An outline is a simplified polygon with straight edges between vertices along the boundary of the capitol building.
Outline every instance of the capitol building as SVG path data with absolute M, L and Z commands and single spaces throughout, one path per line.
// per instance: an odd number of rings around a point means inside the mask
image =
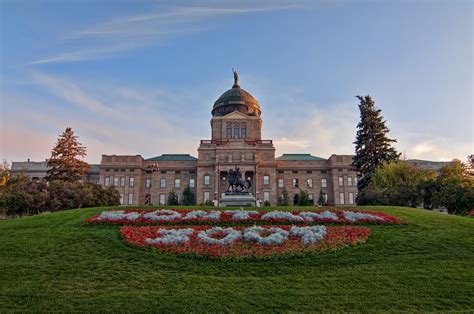
M 357 177 L 352 165 L 352 155 L 332 155 L 328 158 L 317 157 L 310 154 L 297 154 L 287 153 L 276 158 L 274 145 L 272 139 L 262 139 L 262 128 L 261 109 L 258 101 L 248 92 L 240 87 L 237 75 L 234 71 L 234 85 L 215 101 L 211 111 L 211 137 L 200 141 L 197 151 L 197 158 L 189 154 L 164 154 L 156 157 L 145 159 L 140 155 L 103 155 L 99 167 L 99 183 L 105 186 L 115 186 L 121 195 L 121 203 L 125 205 L 166 204 L 170 192 L 175 191 L 181 201 L 184 188 L 188 186 L 194 191 L 197 205 L 210 201 L 219 204 L 229 187 L 227 183 L 230 170 L 238 167 L 242 175 L 242 179 L 250 183 L 247 191 L 257 199 L 257 205 L 267 201 L 276 206 L 280 197 L 286 189 L 291 204 L 300 190 L 306 191 L 316 204 L 321 190 L 328 204 L 337 205 L 354 204 L 357 191 Z

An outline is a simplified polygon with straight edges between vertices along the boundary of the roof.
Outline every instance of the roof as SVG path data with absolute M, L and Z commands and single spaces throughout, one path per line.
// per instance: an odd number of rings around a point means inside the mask
M 31 171 L 46 171 L 50 169 L 51 168 L 47 166 L 47 161 L 36 162 L 32 161 L 29 161 L 25 162 L 12 162 L 11 169 L 12 172 Z
M 188 154 L 162 154 L 161 156 L 158 156 L 151 158 L 145 160 L 149 161 L 195 161 L 198 159 Z
M 255 115 L 260 116 L 261 110 L 258 102 L 250 93 L 236 85 L 233 86 L 233 87 L 222 94 L 215 102 L 212 111 L 213 116 L 222 116 L 227 114 L 233 111 L 240 111 L 245 114 L 255 116 Z
M 275 159 L 279 160 L 298 161 L 302 160 L 307 161 L 311 161 L 318 160 L 322 161 L 323 160 L 327 160 L 327 159 L 309 154 L 305 153 L 306 154 L 285 154 Z

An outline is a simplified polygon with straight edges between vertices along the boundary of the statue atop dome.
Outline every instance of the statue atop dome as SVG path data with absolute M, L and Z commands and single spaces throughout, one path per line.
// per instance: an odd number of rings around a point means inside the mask
M 233 88 L 235 87 L 239 87 L 239 77 L 237 72 L 233 67 L 232 69 L 234 77 L 234 83 Z

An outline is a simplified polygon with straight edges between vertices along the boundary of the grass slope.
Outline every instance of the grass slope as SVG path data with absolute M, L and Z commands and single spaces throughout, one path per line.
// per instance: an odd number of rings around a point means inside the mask
M 119 226 L 104 225 L 92 226 L 83 224 L 85 219 L 102 210 L 97 208 L 75 210 L 5 221 L 0 221 L 0 312 L 33 310 L 40 311 L 175 311 L 181 312 L 228 311 L 248 312 L 261 311 L 315 311 L 319 310 L 342 311 L 474 311 L 474 219 L 444 215 L 418 209 L 390 207 L 364 207 L 373 210 L 382 210 L 407 220 L 410 225 L 400 226 L 371 226 L 372 234 L 367 244 L 311 257 L 270 261 L 238 262 L 208 261 L 150 254 L 130 248 L 122 243 L 119 237 Z

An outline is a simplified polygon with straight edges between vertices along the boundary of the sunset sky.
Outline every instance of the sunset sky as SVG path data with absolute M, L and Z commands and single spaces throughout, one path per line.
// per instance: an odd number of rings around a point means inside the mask
M 278 157 L 283 153 L 309 153 L 326 158 L 333 154 L 353 154 L 358 112 L 356 95 L 372 95 L 392 131 L 388 134 L 399 141 L 395 147 L 408 158 L 435 160 L 463 159 L 474 152 L 473 135 L 473 1 L 187 1 L 58 1 L 24 1 L 2 0 L 0 4 L 0 103 L 0 157 L 10 161 L 47 159 L 57 138 L 69 125 L 88 149 L 87 162 L 99 163 L 102 154 L 140 154 L 146 158 L 168 153 L 189 153 L 196 156 L 200 139 L 210 139 L 211 108 L 215 100 L 233 84 L 232 67 L 239 72 L 241 86 L 259 100 L 262 109 L 263 139 L 274 139 Z

